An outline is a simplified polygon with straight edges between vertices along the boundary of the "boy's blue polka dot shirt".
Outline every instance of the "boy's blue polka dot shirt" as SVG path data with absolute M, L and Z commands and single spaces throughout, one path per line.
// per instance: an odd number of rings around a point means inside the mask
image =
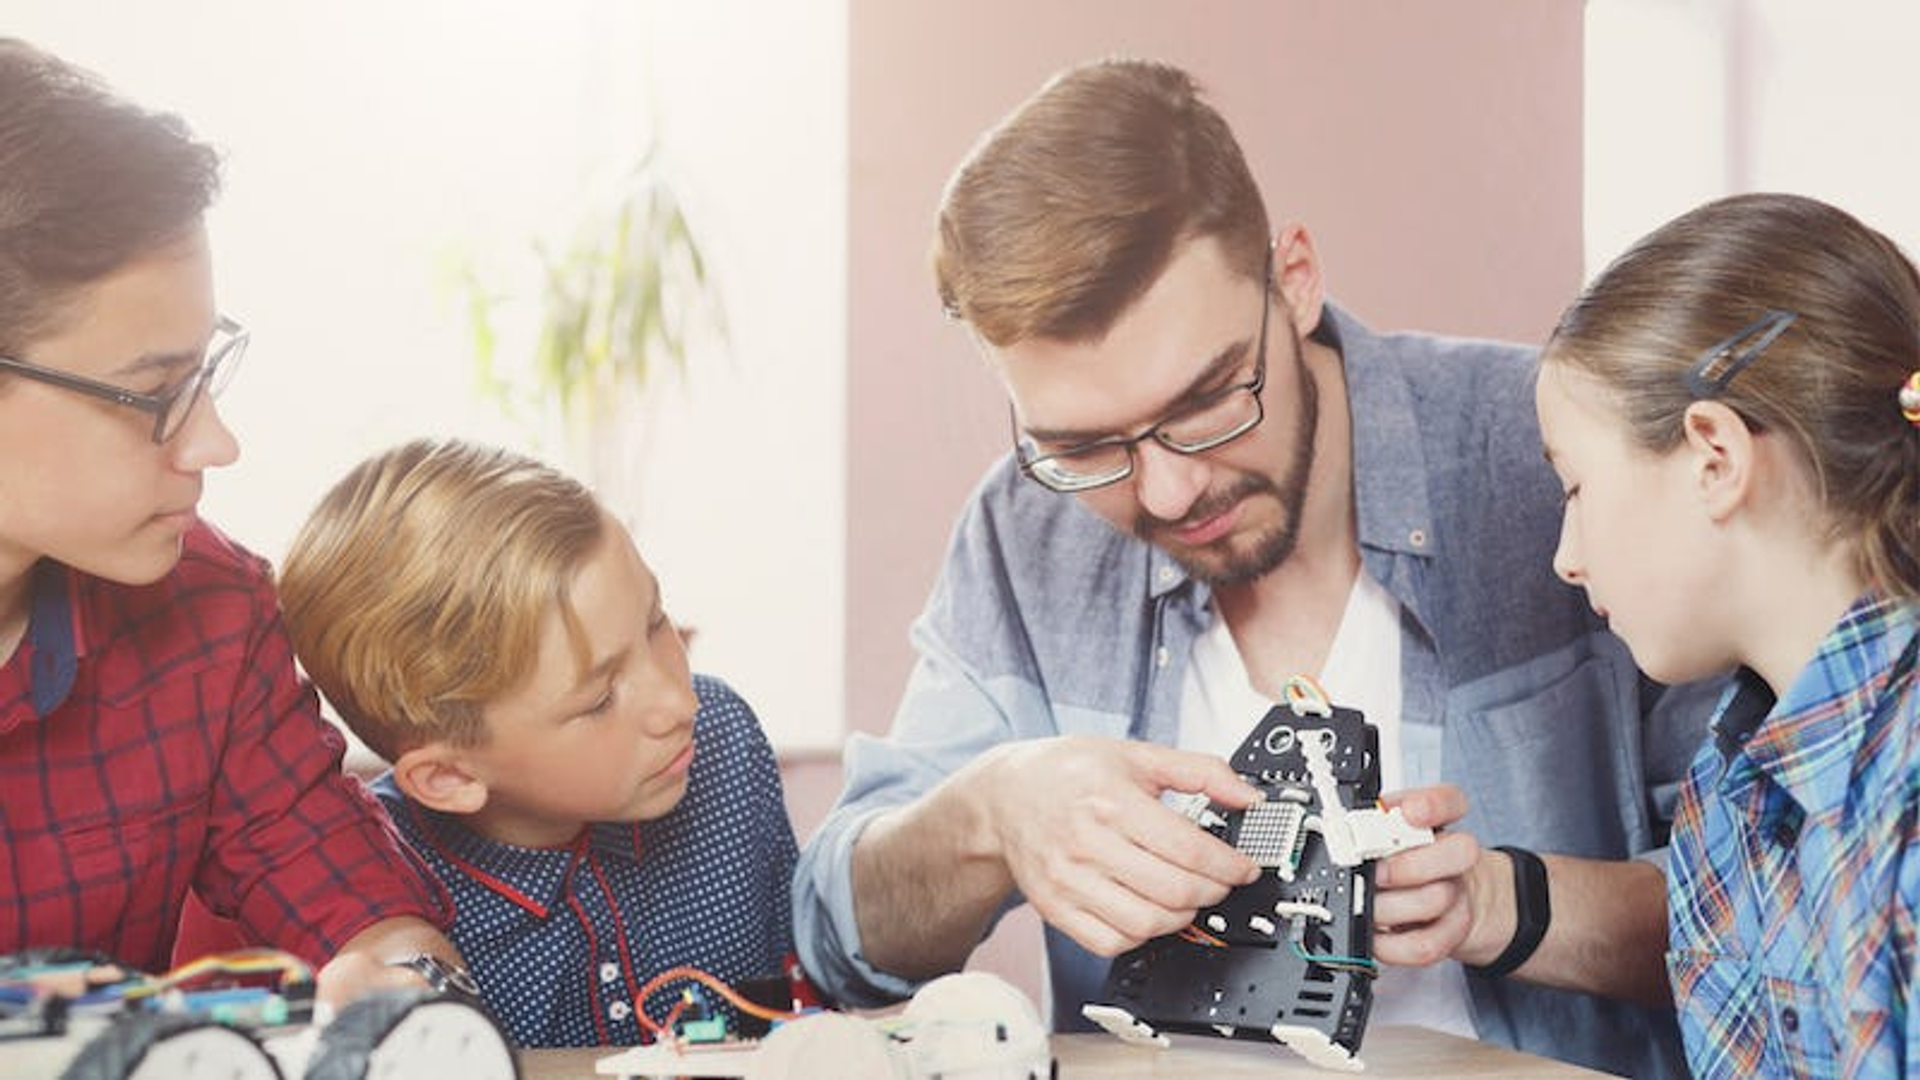
M 522 1046 L 636 1045 L 643 1041 L 637 1007 L 656 1023 L 663 1021 L 690 983 L 675 979 L 638 1003 L 636 996 L 651 978 L 668 968 L 689 964 L 729 984 L 781 975 L 783 959 L 792 949 L 790 890 L 796 846 L 773 753 L 751 708 L 722 681 L 696 674 L 695 749 L 686 796 L 672 812 L 650 823 L 593 825 L 569 848 L 533 849 L 501 844 L 467 830 L 459 816 L 440 813 L 405 800 L 387 774 L 373 784 L 406 840 L 445 884 L 456 905 L 451 935 L 513 1043 Z M 705 1001 L 733 1016 L 710 991 Z

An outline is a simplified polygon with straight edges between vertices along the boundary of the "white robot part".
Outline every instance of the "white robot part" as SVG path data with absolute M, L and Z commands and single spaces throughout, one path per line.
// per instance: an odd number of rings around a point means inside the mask
M 1365 1070 L 1364 1062 L 1354 1056 L 1343 1047 L 1334 1043 L 1322 1032 L 1314 1028 L 1296 1025 L 1274 1024 L 1270 1030 L 1275 1039 L 1291 1048 L 1315 1066 L 1333 1071 L 1358 1072 Z
M 1331 911 L 1322 904 L 1299 901 L 1283 901 L 1275 902 L 1273 908 L 1275 915 L 1285 919 L 1302 918 L 1310 918 L 1323 922 L 1331 922 L 1333 918 Z
M 1115 1006 L 1095 1004 L 1084 1004 L 1081 1011 L 1084 1017 L 1127 1044 L 1135 1046 L 1149 1046 L 1163 1049 L 1171 1046 L 1171 1041 L 1164 1035 L 1157 1032 L 1151 1025 L 1139 1020 L 1126 1010 Z
M 884 1080 L 1047 1080 L 1053 1069 L 1047 1032 L 1027 996 L 1000 978 L 981 972 L 964 972 L 938 978 L 920 989 L 898 1017 L 877 1021 L 842 1013 L 822 1012 L 779 1024 L 761 1041 L 685 1047 L 660 1043 L 601 1058 L 596 1064 L 597 1074 L 649 1080 L 692 1075 L 747 1080 L 842 1080 L 848 1076 Z
M 1348 810 L 1338 795 L 1329 755 L 1333 739 L 1331 731 L 1304 733 L 1299 746 L 1307 764 L 1310 781 L 1319 799 L 1320 813 L 1306 821 L 1307 827 L 1320 831 L 1332 862 L 1344 867 L 1356 866 L 1363 861 L 1381 858 L 1406 849 L 1432 843 L 1434 838 L 1431 829 L 1408 825 L 1400 808 Z
M 960 972 L 934 980 L 915 994 L 900 1017 L 911 1034 L 904 1048 L 912 1077 L 966 1077 L 984 1080 L 1044 1080 L 1052 1068 L 1047 1032 L 1029 998 L 1004 980 L 982 972 Z
M 16 1056 L 10 1047 L 8 1069 L 21 1068 L 20 1076 L 58 1076 L 65 1080 L 168 1080 L 175 1077 L 216 1076 L 233 1080 L 280 1080 L 281 1074 L 268 1052 L 248 1033 L 203 1019 L 151 1014 L 132 1014 L 115 1023 L 82 1023 L 71 1030 L 82 1042 L 67 1040 L 41 1040 L 38 1053 L 63 1056 L 77 1049 L 56 1073 L 51 1060 L 36 1060 L 34 1047 L 28 1046 L 26 1055 Z

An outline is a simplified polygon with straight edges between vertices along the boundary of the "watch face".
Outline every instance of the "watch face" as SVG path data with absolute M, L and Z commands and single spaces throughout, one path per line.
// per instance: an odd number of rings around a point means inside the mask
M 480 986 L 471 974 L 466 969 L 454 968 L 448 971 L 448 984 L 453 988 L 461 992 L 478 998 L 481 993 Z
M 464 968 L 449 964 L 436 958 L 429 958 L 430 962 L 437 968 L 441 975 L 441 989 L 450 989 L 476 997 L 480 996 L 480 988 L 471 974 Z
M 463 968 L 451 964 L 436 956 L 421 954 L 399 961 L 397 965 L 411 968 L 421 974 L 431 989 L 443 993 L 450 991 L 466 994 L 477 998 L 481 996 L 479 986 L 470 973 Z

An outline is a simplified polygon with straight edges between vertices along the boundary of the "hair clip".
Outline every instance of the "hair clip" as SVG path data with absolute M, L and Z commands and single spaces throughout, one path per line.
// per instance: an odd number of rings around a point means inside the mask
M 1688 390 L 1697 398 L 1711 398 L 1720 394 L 1737 374 L 1756 359 L 1790 325 L 1797 319 L 1797 314 L 1780 310 L 1770 310 L 1757 320 L 1701 353 L 1686 373 L 1685 380 Z
M 1899 390 L 1897 397 L 1903 417 L 1916 427 L 1920 427 L 1920 370 L 1915 370 Z

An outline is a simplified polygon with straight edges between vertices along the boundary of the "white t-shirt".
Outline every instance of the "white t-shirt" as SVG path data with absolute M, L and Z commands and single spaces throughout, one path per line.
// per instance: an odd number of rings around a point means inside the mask
M 1401 722 L 1400 607 L 1391 595 L 1362 571 L 1357 576 L 1323 670 L 1315 676 L 1333 704 L 1361 711 L 1379 730 L 1382 789 L 1389 792 L 1402 786 L 1409 771 L 1424 781 L 1437 774 L 1437 761 L 1423 761 L 1408 770 Z M 1211 626 L 1196 639 L 1182 689 L 1179 734 L 1180 748 L 1229 757 L 1275 702 L 1253 688 L 1227 623 L 1214 607 Z M 1370 1023 L 1415 1024 L 1468 1037 L 1475 1035 L 1464 976 L 1457 962 L 1447 961 L 1424 968 L 1383 966 L 1375 981 Z M 1278 672 L 1269 681 L 1278 684 L 1299 672 Z M 1420 757 L 1438 752 L 1418 739 Z

